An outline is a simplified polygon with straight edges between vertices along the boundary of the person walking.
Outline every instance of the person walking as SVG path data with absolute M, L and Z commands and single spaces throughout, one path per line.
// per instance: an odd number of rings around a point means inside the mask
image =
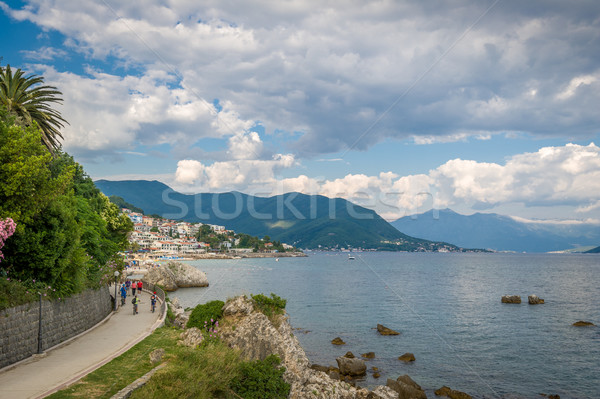
M 132 295 L 135 296 L 136 294 L 136 283 L 134 282 L 131 283 Z
M 156 304 L 157 300 L 157 296 L 155 291 L 151 297 L 151 310 L 153 314 L 155 311 Z
M 143 284 L 141 280 L 140 279 L 137 283 L 137 289 L 140 295 L 142 292 Z
M 125 284 L 126 286 L 127 293 L 129 294 L 129 291 L 131 286 L 131 282 L 130 280 L 126 280 Z

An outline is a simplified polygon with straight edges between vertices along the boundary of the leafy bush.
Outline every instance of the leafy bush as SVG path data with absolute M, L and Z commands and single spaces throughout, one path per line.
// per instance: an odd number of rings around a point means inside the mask
M 285 367 L 278 367 L 280 360 L 277 355 L 270 355 L 264 360 L 244 362 L 240 365 L 241 373 L 241 377 L 233 382 L 231 386 L 232 390 L 245 399 L 272 399 L 287 398 L 290 390 L 290 385 L 284 381 L 282 377 L 285 371 Z
M 253 299 L 256 305 L 263 314 L 270 318 L 278 314 L 283 314 L 287 301 L 278 296 L 272 293 L 270 298 L 262 294 L 252 295 L 252 299 Z
M 219 300 L 215 300 L 205 304 L 201 304 L 196 306 L 192 312 L 190 316 L 189 320 L 187 324 L 187 328 L 196 327 L 200 329 L 203 329 L 205 325 L 205 322 L 210 323 L 221 318 L 223 313 L 224 302 Z

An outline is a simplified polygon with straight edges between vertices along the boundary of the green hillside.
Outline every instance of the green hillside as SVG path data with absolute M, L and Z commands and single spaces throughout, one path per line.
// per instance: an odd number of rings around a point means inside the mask
M 371 249 L 416 251 L 423 250 L 434 251 L 444 248 L 451 251 L 459 251 L 458 247 L 449 244 L 437 243 L 408 236 L 398 231 L 373 211 L 353 204 L 343 199 L 293 193 L 270 197 L 256 197 L 237 192 L 230 192 L 217 194 L 207 193 L 192 195 L 177 193 L 167 186 L 157 181 L 114 181 L 98 180 L 95 184 L 108 196 L 115 195 L 121 197 L 127 202 L 143 209 L 146 214 L 156 214 L 171 219 L 222 225 L 237 232 L 258 236 L 268 235 L 272 238 L 302 248 L 332 248 L 349 247 Z
M 600 246 L 597 247 L 592 249 L 585 252 L 583 253 L 600 253 Z

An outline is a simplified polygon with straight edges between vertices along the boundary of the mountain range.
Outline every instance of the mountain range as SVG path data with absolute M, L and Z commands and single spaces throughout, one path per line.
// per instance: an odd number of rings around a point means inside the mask
M 144 210 L 145 214 L 156 214 L 169 219 L 181 220 L 189 222 L 222 225 L 239 233 L 244 233 L 260 237 L 268 235 L 273 239 L 293 245 L 300 248 L 339 248 L 346 247 L 383 250 L 426 251 L 437 251 L 441 250 L 456 251 L 462 250 L 453 245 L 415 238 L 402 233 L 392 226 L 373 211 L 359 206 L 340 198 L 331 199 L 323 196 L 292 193 L 269 197 L 257 197 L 238 192 L 187 194 L 178 193 L 161 182 L 141 180 L 117 181 L 99 180 L 94 183 L 107 196 L 117 196 Z
M 390 223 L 405 234 L 425 239 L 439 241 L 447 241 L 462 247 L 475 248 L 483 248 L 501 251 L 530 252 L 544 252 L 559 251 L 577 247 L 596 246 L 600 243 L 600 225 L 587 223 L 566 224 L 568 223 L 528 222 L 519 221 L 510 217 L 496 214 L 476 213 L 468 216 L 459 214 L 449 209 L 442 210 L 431 210 L 421 214 L 404 217 Z

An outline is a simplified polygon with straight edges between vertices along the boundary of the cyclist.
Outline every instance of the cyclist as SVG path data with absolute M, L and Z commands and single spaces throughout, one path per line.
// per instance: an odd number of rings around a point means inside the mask
M 122 284 L 120 289 L 121 299 L 121 306 L 124 306 L 126 301 L 127 291 L 125 284 Z
M 138 314 L 138 304 L 140 303 L 140 299 L 136 296 L 134 296 L 133 300 L 132 298 L 133 310 L 133 315 Z

